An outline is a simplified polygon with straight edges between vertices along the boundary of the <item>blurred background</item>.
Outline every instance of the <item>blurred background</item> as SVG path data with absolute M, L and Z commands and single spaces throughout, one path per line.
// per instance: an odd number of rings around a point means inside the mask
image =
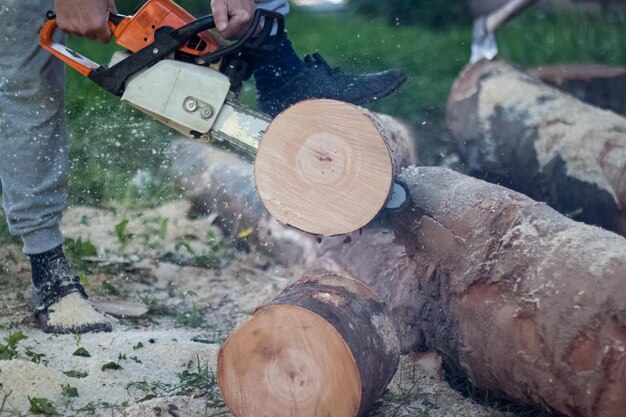
M 472 15 L 485 13 L 502 4 L 504 0 L 293 0 L 292 11 L 286 19 L 291 39 L 300 55 L 319 51 L 330 64 L 348 72 L 365 73 L 396 67 L 406 71 L 409 79 L 399 92 L 367 107 L 403 119 L 418 131 L 421 165 L 439 164 L 453 152 L 445 126 L 445 109 L 447 97 L 454 78 L 468 62 L 470 54 Z M 71 204 L 85 204 L 103 207 L 134 206 L 153 206 L 182 195 L 169 175 L 167 161 L 163 153 L 169 142 L 176 134 L 127 106 L 121 105 L 119 99 L 103 91 L 86 79 L 68 69 L 67 104 L 71 150 Z M 501 58 L 523 67 L 562 63 L 599 63 L 626 67 L 626 2 L 622 0 L 545 0 L 500 30 L 497 34 Z M 75 49 L 99 63 L 107 63 L 115 47 L 73 37 L 69 44 Z M 181 5 L 197 17 L 210 13 L 209 0 L 180 0 Z M 249 80 L 241 100 L 251 107 L 255 107 L 254 82 Z M 118 0 L 120 12 L 131 14 L 140 1 Z

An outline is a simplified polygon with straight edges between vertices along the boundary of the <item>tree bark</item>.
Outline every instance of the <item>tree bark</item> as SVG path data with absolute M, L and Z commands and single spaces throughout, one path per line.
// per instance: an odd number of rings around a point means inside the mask
M 568 93 L 589 104 L 621 114 L 626 113 L 626 67 L 612 67 L 594 64 L 563 64 L 552 66 L 544 66 L 529 70 L 530 75 L 558 88 L 562 91 Z
M 406 158 L 403 149 L 398 149 L 394 140 L 394 129 L 390 129 L 382 120 L 366 110 L 348 103 L 330 100 L 308 100 L 293 105 L 275 118 L 264 134 L 257 152 L 254 168 L 257 190 L 266 208 L 280 222 L 313 234 L 327 236 L 349 233 L 366 225 L 380 212 L 390 197 L 394 178 Z
M 391 309 L 402 352 L 425 351 L 442 351 L 447 366 L 463 370 L 475 386 L 528 404 L 539 405 L 572 417 L 605 417 L 622 415 L 626 404 L 626 240 L 616 234 L 572 221 L 545 205 L 516 192 L 441 168 L 407 168 L 398 177 L 409 189 L 410 200 L 402 210 L 387 214 L 361 231 L 341 237 L 325 238 L 319 243 L 311 236 L 270 221 L 267 214 L 259 210 L 240 210 L 236 216 L 248 224 L 256 224 L 254 239 L 277 256 L 282 263 L 322 269 L 355 277 L 375 291 Z M 255 207 L 259 201 L 238 201 L 237 207 Z M 174 167 L 186 166 L 187 158 L 174 158 Z M 228 208 L 219 212 L 220 216 L 234 216 Z M 215 194 L 202 200 L 220 199 L 223 194 Z M 242 193 L 234 197 L 242 199 L 251 194 Z
M 348 417 L 363 416 L 381 395 L 397 370 L 399 359 L 399 345 L 389 310 L 369 288 L 354 279 L 330 273 L 316 273 L 305 277 L 287 288 L 272 302 L 256 310 L 252 318 L 241 326 L 227 339 L 220 352 L 218 362 L 218 375 L 221 391 L 228 407 L 237 417 L 249 417 L 268 415 L 275 417 L 308 416 L 312 417 L 323 416 Z
M 593 107 L 542 83 L 505 63 L 481 61 L 465 69 L 454 83 L 448 104 L 448 124 L 456 141 L 460 152 L 470 174 L 517 190 L 537 200 L 544 201 L 562 213 L 582 221 L 626 234 L 626 119 L 614 113 Z

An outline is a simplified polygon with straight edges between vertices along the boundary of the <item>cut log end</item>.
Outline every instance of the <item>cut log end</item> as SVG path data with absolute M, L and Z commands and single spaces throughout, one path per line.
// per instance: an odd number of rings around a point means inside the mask
M 389 196 L 393 180 L 393 160 L 383 135 L 371 115 L 355 106 L 341 102 L 329 100 L 308 100 L 294 105 L 278 116 L 272 123 L 262 139 L 255 162 L 255 177 L 258 192 L 266 208 L 280 222 L 310 233 L 327 236 L 349 233 L 368 224 L 382 208 Z
M 227 406 L 237 417 L 249 417 L 258 416 L 261 409 L 263 414 L 278 417 L 332 415 L 338 417 L 354 417 L 359 409 L 361 390 L 359 373 L 350 349 L 334 327 L 318 315 L 300 307 L 288 305 L 273 305 L 257 312 L 254 317 L 230 337 L 220 353 L 219 366 L 220 385 Z
M 398 368 L 399 344 L 390 312 L 374 292 L 353 278 L 327 272 L 316 272 L 287 287 L 276 299 L 256 311 L 253 317 L 230 336 L 223 346 L 218 359 L 218 379 L 225 403 L 237 417 L 271 416 L 276 417 L 317 417 L 321 416 L 348 417 L 363 416 L 381 395 Z

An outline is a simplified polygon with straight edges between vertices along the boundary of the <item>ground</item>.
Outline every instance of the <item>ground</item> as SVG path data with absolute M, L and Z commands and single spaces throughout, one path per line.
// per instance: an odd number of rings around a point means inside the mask
M 0 246 L 0 258 L 6 260 L 0 271 L 0 340 L 0 416 L 22 416 L 36 414 L 119 416 L 230 416 L 220 397 L 214 371 L 220 344 L 235 326 L 247 319 L 254 309 L 301 275 L 301 270 L 283 268 L 266 255 L 246 247 L 245 233 L 234 239 L 224 239 L 212 224 L 213 217 L 188 218 L 188 202 L 176 201 L 153 210 L 131 211 L 73 207 L 66 212 L 63 229 L 68 239 L 66 249 L 96 305 L 114 315 L 114 331 L 110 333 L 54 336 L 41 332 L 29 314 L 30 291 L 30 267 L 17 244 Z M 402 358 L 400 369 L 383 399 L 369 415 L 373 417 L 408 416 L 452 417 L 505 415 L 462 396 L 444 381 L 436 354 Z

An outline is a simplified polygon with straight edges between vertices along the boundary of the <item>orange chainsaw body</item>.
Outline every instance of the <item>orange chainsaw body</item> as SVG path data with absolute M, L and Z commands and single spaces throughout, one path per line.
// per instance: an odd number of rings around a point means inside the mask
M 113 32 L 117 44 L 132 52 L 136 52 L 154 41 L 154 32 L 161 27 L 167 26 L 177 29 L 195 20 L 192 15 L 170 0 L 148 0 L 135 14 L 122 20 L 116 27 Z M 215 50 L 223 44 L 208 32 L 204 32 L 198 35 L 198 39 L 188 42 L 189 43 L 179 50 L 195 56 L 200 56 Z
M 116 24 L 110 21 L 109 25 L 117 44 L 133 53 L 140 50 L 154 41 L 154 34 L 157 29 L 167 26 L 176 30 L 195 20 L 195 18 L 171 0 L 148 0 L 134 15 L 125 17 Z M 57 27 L 56 19 L 52 18 L 47 20 L 40 31 L 40 45 L 49 52 L 76 70 L 84 76 L 88 76 L 93 70 L 97 69 L 100 65 L 72 50 L 64 45 L 54 42 L 53 37 Z M 222 41 L 206 30 L 190 40 L 178 50 L 193 56 L 200 56 L 214 51 L 223 45 Z

